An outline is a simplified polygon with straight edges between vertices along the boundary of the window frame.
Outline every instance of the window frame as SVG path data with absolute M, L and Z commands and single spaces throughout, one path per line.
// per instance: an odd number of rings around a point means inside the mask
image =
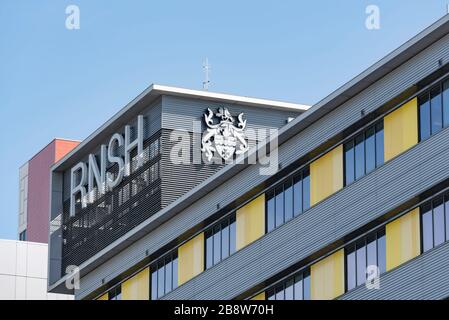
M 236 244 L 236 238 L 237 234 L 236 227 L 236 212 L 234 212 L 222 219 L 221 219 L 204 231 L 204 271 L 211 268 L 232 255 L 237 251 Z M 223 230 L 227 228 L 228 240 L 228 255 L 224 257 L 223 254 Z M 219 241 L 219 249 L 220 257 L 215 263 L 215 238 L 217 234 L 220 234 Z M 212 251 L 211 252 L 211 265 L 209 265 L 208 260 L 209 255 L 208 252 L 208 241 L 210 238 L 212 242 L 211 247 Z M 231 235 L 234 233 L 234 236 Z
M 380 273 L 381 274 L 386 272 L 386 241 L 383 241 L 384 243 L 383 251 L 385 256 L 382 259 L 385 264 L 384 266 L 380 265 L 380 249 L 382 249 L 379 245 L 382 239 L 386 239 L 386 226 L 384 225 L 377 229 L 364 235 L 361 237 L 352 241 L 344 246 L 344 267 L 345 289 L 345 293 L 355 289 L 360 286 L 364 285 L 366 282 L 366 269 L 369 264 L 369 245 L 375 241 L 376 247 L 376 263 Z M 365 267 L 365 281 L 359 284 L 359 276 L 358 263 L 358 257 L 357 250 L 363 249 L 364 253 Z M 354 276 L 352 277 L 355 282 L 353 287 L 349 288 L 349 277 L 350 275 L 348 271 L 349 265 L 348 260 L 349 254 L 354 254 Z M 363 245 L 359 247 L 360 244 L 364 244 Z
M 449 192 L 445 192 L 435 196 L 419 206 L 420 228 L 420 253 L 422 254 L 433 249 L 438 247 L 449 241 Z M 436 244 L 435 233 L 435 209 L 440 206 L 442 206 L 443 231 L 444 240 L 440 243 Z M 425 223 L 424 216 L 429 213 L 430 211 L 431 222 L 430 220 L 431 234 L 431 238 L 432 242 L 430 247 L 427 250 L 425 247 L 426 234 L 427 235 L 424 224 Z M 438 203 L 441 199 L 442 203 L 437 206 L 434 203 Z M 427 211 L 426 208 L 431 208 Z
M 446 77 L 429 86 L 422 92 L 417 95 L 418 103 L 418 142 L 424 141 L 448 127 L 449 127 L 449 101 L 445 102 L 449 97 L 449 77 Z M 436 108 L 440 114 L 438 118 L 441 122 L 438 128 L 434 127 L 434 121 L 436 118 L 432 116 Z M 423 135 L 423 114 L 422 110 L 425 111 L 427 125 L 426 130 Z M 435 108 L 432 104 L 432 102 L 437 96 L 439 105 Z M 434 90 L 438 90 L 438 94 L 433 96 Z
M 384 138 L 384 117 L 376 122 L 371 124 L 350 138 L 351 139 L 344 140 L 343 145 L 343 181 L 344 187 L 348 186 L 374 171 L 385 163 L 384 153 L 385 147 Z M 367 142 L 370 137 L 373 137 L 374 153 L 373 161 L 374 163 L 374 168 L 371 168 L 368 172 L 367 163 L 368 165 L 367 154 Z M 363 172 L 359 177 L 357 174 L 358 163 L 356 149 L 361 144 L 363 144 Z M 352 165 L 348 165 L 347 155 L 349 151 L 352 156 Z M 352 175 L 352 180 L 348 178 L 348 167 L 351 167 Z M 369 132 L 372 131 L 372 135 L 368 137 Z M 358 142 L 361 138 L 361 142 L 357 143 Z
M 121 283 L 112 288 L 108 291 L 108 300 L 116 300 L 114 301 L 122 300 L 122 296 Z
M 265 193 L 265 233 L 268 233 L 276 229 L 291 220 L 300 215 L 311 207 L 310 194 L 310 168 L 307 166 L 298 171 L 297 173 L 288 177 L 279 183 L 268 189 Z M 290 198 L 290 202 L 287 206 L 286 199 L 286 193 L 289 189 L 291 193 Z M 301 192 L 300 199 L 297 196 L 295 192 L 299 190 Z M 300 204 L 300 208 L 296 206 L 296 199 Z M 282 206 L 282 214 L 278 213 L 278 211 Z M 282 219 L 278 225 L 278 218 L 282 217 Z M 292 211 L 287 215 L 287 208 Z M 278 198 L 282 202 L 278 205 Z
M 310 268 L 304 268 L 297 272 L 280 281 L 273 284 L 266 289 L 264 291 L 267 300 L 286 300 L 290 301 L 307 300 L 311 300 L 311 283 L 310 279 L 311 275 Z M 296 288 L 297 283 L 301 283 L 301 299 L 296 299 Z M 292 292 L 292 299 L 286 299 L 287 293 L 287 288 L 291 288 Z M 283 299 L 277 299 L 278 294 L 283 296 Z M 287 286 L 288 282 L 292 285 Z M 308 289 L 306 289 L 306 284 L 308 285 Z
M 178 287 L 178 254 L 177 250 L 173 250 L 158 259 L 154 262 L 150 264 L 150 273 L 149 280 L 150 284 L 149 293 L 150 300 L 158 300 L 170 292 L 174 290 Z M 167 283 L 166 268 L 168 264 L 170 264 L 171 274 L 171 288 L 167 291 L 166 285 Z M 162 280 L 161 281 L 159 277 L 161 272 L 159 270 L 163 268 L 164 269 L 163 274 L 164 274 L 163 278 L 164 292 L 159 296 L 159 284 Z M 154 282 L 153 275 L 155 275 L 156 278 Z M 153 296 L 155 292 L 156 297 Z

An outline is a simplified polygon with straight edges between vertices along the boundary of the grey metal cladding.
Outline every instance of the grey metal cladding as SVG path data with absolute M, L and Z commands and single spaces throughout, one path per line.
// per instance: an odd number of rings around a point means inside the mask
M 345 300 L 419 300 L 434 300 L 447 299 L 449 296 L 449 242 L 447 242 L 433 249 L 384 274 L 380 276 L 380 289 L 368 289 L 364 286 L 359 287 L 339 297 L 338 299 Z
M 449 178 L 449 128 L 448 128 L 385 164 L 375 171 L 336 193 L 299 216 L 244 248 L 215 266 L 207 270 L 165 296 L 164 299 L 231 299 L 251 289 L 313 254 L 319 250 L 335 243 L 346 235 L 357 230 L 378 218 L 383 216 L 437 184 Z
M 184 139 L 173 141 L 170 138 L 170 134 L 173 130 L 162 129 L 161 142 L 162 149 L 161 166 L 161 180 L 162 202 L 162 207 L 164 207 L 171 203 L 216 172 L 224 166 L 224 164 L 217 164 L 193 163 L 193 148 L 191 142 L 193 138 L 193 134 L 189 132 L 189 142 Z M 174 164 L 170 159 L 170 152 L 175 145 L 189 151 L 189 159 L 190 163 L 180 163 Z M 200 141 L 200 134 L 194 134 L 198 139 Z M 196 147 L 200 147 L 198 143 Z
M 293 110 L 281 110 L 267 106 L 256 107 L 233 103 L 226 103 L 167 95 L 162 95 L 162 125 L 163 131 L 161 144 L 163 149 L 161 162 L 162 194 L 162 207 L 166 206 L 222 168 L 224 164 L 202 164 L 193 163 L 193 154 L 195 147 L 200 157 L 201 133 L 192 134 L 195 121 L 205 129 L 203 123 L 203 114 L 209 107 L 214 113 L 220 107 L 227 107 L 234 117 L 243 112 L 247 121 L 247 134 L 250 148 L 256 144 L 255 139 L 262 140 L 269 135 L 269 131 L 263 132 L 263 136 L 257 136 L 256 129 L 273 129 L 283 127 L 287 122 L 288 117 L 297 117 L 301 112 Z M 190 164 L 173 164 L 170 159 L 170 153 L 174 145 L 183 146 L 185 150 L 189 150 L 189 156 Z M 171 133 L 178 131 L 189 132 L 189 141 L 179 139 L 172 141 Z
M 317 121 L 310 124 L 308 118 L 314 110 L 307 111 L 298 117 L 307 123 L 307 127 L 294 135 L 279 147 L 279 161 L 286 166 L 318 147 L 360 119 L 361 109 L 367 114 L 375 110 L 438 69 L 438 59 L 449 60 L 449 34 L 442 38 L 382 78 L 336 109 L 323 116 Z M 187 231 L 215 213 L 217 202 L 221 203 L 222 207 L 234 201 L 244 194 L 265 181 L 268 177 L 259 175 L 259 166 L 251 165 L 238 173 L 230 180 L 224 181 L 205 196 L 192 204 L 172 218 L 136 242 L 87 274 L 82 279 L 83 283 L 82 287 L 77 293 L 78 298 L 84 297 L 102 285 L 101 279 L 112 280 L 144 258 L 146 249 L 151 254 L 176 239 L 181 234 Z M 223 269 L 224 261 L 213 268 Z M 371 193 L 365 200 L 376 200 Z M 325 217 L 318 216 L 313 219 L 325 219 Z M 182 290 L 182 286 L 172 294 Z M 325 201 L 321 206 L 332 202 Z M 347 189 L 355 188 L 357 183 Z M 253 246 L 259 246 L 259 240 Z M 370 174 L 366 179 L 373 179 Z M 312 231 L 312 236 L 317 234 Z
M 227 107 L 233 116 L 243 112 L 247 120 L 247 129 L 254 129 L 261 128 L 265 129 L 274 128 L 279 128 L 287 124 L 288 117 L 297 117 L 301 112 L 294 110 L 280 110 L 269 106 L 263 107 L 264 106 L 255 107 L 238 104 L 229 104 L 204 100 L 186 98 L 164 95 L 162 98 L 163 103 L 162 122 L 162 127 L 166 129 L 179 130 L 184 130 L 192 132 L 192 126 L 194 121 L 203 121 L 203 114 L 209 107 L 214 113 L 218 107 Z

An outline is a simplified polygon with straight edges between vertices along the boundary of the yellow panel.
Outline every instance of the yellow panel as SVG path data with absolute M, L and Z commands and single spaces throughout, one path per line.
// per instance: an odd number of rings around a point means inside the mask
M 122 300 L 149 300 L 149 268 L 145 268 L 145 269 L 135 275 L 129 279 L 122 283 Z
M 313 205 L 317 203 L 341 189 L 343 186 L 343 146 L 340 145 L 310 164 L 310 171 L 311 205 Z
M 266 300 L 265 292 L 263 292 L 259 294 L 250 299 L 251 300 Z
M 391 159 L 412 147 L 414 145 L 418 143 L 418 121 L 417 98 L 414 98 L 396 110 L 385 116 L 384 121 L 384 144 L 385 142 L 384 152 L 385 162 Z
M 311 298 L 314 300 L 328 300 L 336 298 L 344 293 L 344 250 L 342 249 L 311 266 Z
M 247 204 L 241 208 L 237 210 L 236 217 L 236 249 L 238 250 L 242 248 L 264 235 L 265 231 L 265 194 L 263 194 L 258 197 Z
M 204 270 L 204 233 L 201 233 L 178 248 L 178 285 L 181 285 L 200 273 Z
M 108 293 L 105 293 L 105 294 L 101 296 L 98 298 L 96 299 L 99 300 L 109 300 L 109 298 Z
M 409 260 L 419 255 L 420 253 L 420 226 L 419 207 L 386 225 L 386 267 L 387 271 L 392 269 Z

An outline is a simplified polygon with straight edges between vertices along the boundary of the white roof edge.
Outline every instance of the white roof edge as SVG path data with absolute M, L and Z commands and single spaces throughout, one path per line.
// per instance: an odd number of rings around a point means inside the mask
M 158 91 L 162 94 L 169 94 L 180 95 L 193 96 L 199 98 L 207 98 L 237 102 L 256 105 L 272 106 L 281 108 L 292 109 L 300 111 L 304 111 L 308 110 L 311 106 L 307 105 L 274 100 L 257 98 L 245 96 L 236 95 L 214 92 L 182 88 L 181 87 L 165 86 L 166 85 L 153 84 L 152 87 L 153 90 Z

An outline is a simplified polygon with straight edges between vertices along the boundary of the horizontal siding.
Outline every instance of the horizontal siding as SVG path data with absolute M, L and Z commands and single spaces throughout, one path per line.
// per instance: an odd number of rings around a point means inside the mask
M 279 151 L 279 159 L 284 167 L 318 147 L 358 120 L 363 109 L 368 114 L 438 69 L 437 59 L 449 60 L 449 36 L 446 36 L 429 47 L 333 111 L 324 116 L 318 121 L 313 123 L 280 146 Z M 217 200 L 225 205 L 231 203 L 270 177 L 259 175 L 259 166 L 250 166 L 236 174 L 231 180 L 223 182 L 206 196 L 200 199 L 154 230 L 87 274 L 82 277 L 83 287 L 76 292 L 77 298 L 83 298 L 101 286 L 102 279 L 111 280 L 146 257 L 146 250 L 150 254 L 174 240 L 181 234 L 187 231 L 215 213 Z M 384 171 L 391 167 L 390 174 L 394 175 L 404 170 L 398 170 L 404 167 L 410 168 L 411 164 L 403 163 L 400 156 L 391 163 L 345 189 L 341 193 L 351 192 L 355 188 L 359 188 L 356 193 L 364 197 L 346 198 L 345 207 L 358 202 L 361 208 L 367 207 L 371 209 L 374 204 L 379 204 L 377 212 L 395 204 L 401 203 L 420 190 L 424 190 L 440 179 L 436 176 L 428 177 L 425 181 L 420 175 L 410 181 L 403 181 L 404 177 L 398 177 L 403 183 L 403 192 L 396 190 L 397 199 L 388 198 L 383 202 L 379 202 L 375 194 L 369 193 L 370 184 L 376 183 Z M 339 236 L 359 226 L 373 218 L 372 214 L 354 221 L 344 216 L 339 223 L 341 229 L 334 229 Z M 319 205 L 322 212 L 313 217 L 316 223 L 328 220 L 336 210 L 331 210 L 335 200 L 328 199 Z M 331 238 L 321 237 L 314 229 L 302 229 L 317 243 L 328 243 Z M 250 245 L 255 251 L 266 242 L 261 240 Z M 224 261 L 206 272 L 216 269 L 224 269 L 228 264 Z M 258 261 L 261 266 L 271 264 L 268 256 Z M 309 254 L 320 247 L 311 245 L 303 254 Z M 239 292 L 253 284 L 254 279 L 249 279 Z M 301 222 L 294 222 L 284 225 L 288 229 Z M 287 263 L 297 259 L 293 253 Z M 407 161 L 417 161 L 419 157 L 412 159 L 407 156 Z M 256 272 L 259 278 L 265 278 L 262 273 Z M 434 172 L 435 175 L 440 175 L 445 172 L 443 167 L 443 172 Z M 310 215 L 305 213 L 298 221 Z M 447 140 L 439 141 L 440 144 L 447 144 Z M 415 151 L 409 153 L 415 156 Z M 311 209 L 310 213 L 318 211 Z M 250 250 L 249 246 L 243 250 Z M 290 250 L 297 251 L 289 246 Z M 246 260 L 241 263 L 250 263 Z M 432 139 L 433 143 L 439 142 Z M 437 158 L 442 159 L 440 154 Z M 328 228 L 332 228 L 332 223 Z
M 364 286 L 359 287 L 339 298 L 343 300 L 368 299 L 371 300 L 432 300 L 447 299 L 449 296 L 449 242 L 446 243 L 427 252 L 404 264 L 380 276 L 380 287 L 377 291 L 373 289 L 369 290 Z
M 174 130 L 185 130 L 191 132 L 193 131 L 193 122 L 196 121 L 203 123 L 203 115 L 209 107 L 215 113 L 219 107 L 227 107 L 231 114 L 235 117 L 240 113 L 244 112 L 244 119 L 247 119 L 247 129 L 255 129 L 262 128 L 266 129 L 273 128 L 279 128 L 287 124 L 288 117 L 295 117 L 302 112 L 292 111 L 278 110 L 269 106 L 265 107 L 255 107 L 236 104 L 219 103 L 210 101 L 184 98 L 163 95 L 162 114 L 162 128 Z
M 418 145 L 366 176 L 320 203 L 314 207 L 255 242 L 167 295 L 165 299 L 231 299 L 278 274 L 321 249 L 333 243 L 370 222 L 384 215 L 438 183 L 449 178 L 449 128 Z
M 163 129 L 161 137 L 162 156 L 161 157 L 161 179 L 162 201 L 162 207 L 164 207 L 171 203 L 218 171 L 223 168 L 224 164 L 193 164 L 193 146 L 191 145 L 192 137 L 192 133 L 189 133 L 190 141 L 171 141 L 170 136 L 171 130 Z M 170 158 L 170 152 L 176 144 L 177 147 L 182 146 L 182 150 L 189 150 L 189 156 L 190 164 L 174 164 Z M 198 135 L 195 133 L 196 139 L 198 139 Z M 201 156 L 201 151 L 198 152 Z

